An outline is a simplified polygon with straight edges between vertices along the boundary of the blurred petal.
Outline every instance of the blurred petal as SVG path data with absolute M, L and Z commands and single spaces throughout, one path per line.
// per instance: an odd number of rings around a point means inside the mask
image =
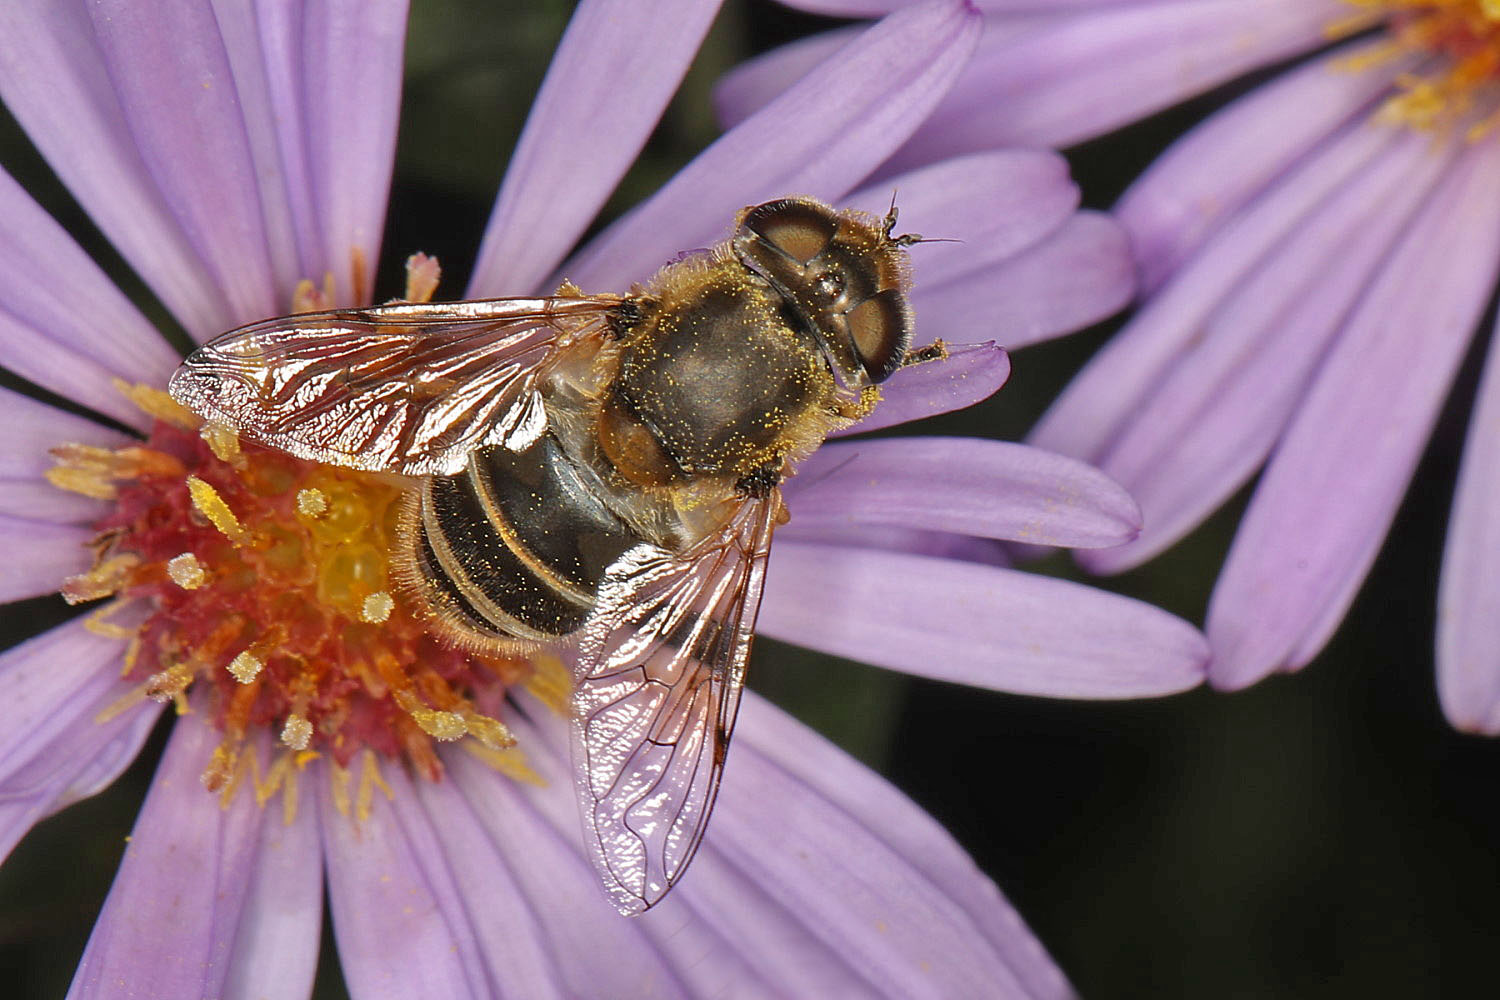
M 778 0 L 786 6 L 810 12 L 843 17 L 875 16 L 912 5 L 920 0 Z M 1127 3 L 1138 3 L 1142 0 L 972 0 L 979 10 L 1001 13 L 1010 12 L 1051 11 L 1058 9 L 1073 9 Z
M 822 527 L 850 522 L 894 525 L 1050 545 L 1090 547 L 1116 545 L 1135 536 L 1140 527 L 1139 510 L 1129 496 L 1109 478 L 1081 462 L 1018 444 L 969 438 L 914 437 L 828 444 L 803 463 L 787 486 L 787 500 L 798 532 L 815 533 Z
M 1310 148 L 1344 128 L 1367 129 L 1372 106 L 1411 61 L 1397 58 L 1354 73 L 1338 63 L 1369 54 L 1373 46 L 1344 47 L 1267 83 L 1236 100 L 1172 145 L 1120 199 L 1113 212 L 1130 234 L 1140 267 L 1143 291 L 1153 291 L 1201 246 L 1213 231 L 1268 186 L 1287 174 Z
M 0 5 L 0 98 L 92 219 L 184 326 L 196 331 L 218 331 L 232 325 L 234 315 L 190 236 L 184 232 L 156 178 L 138 149 L 84 3 L 77 0 L 18 0 Z M 217 35 L 199 36 L 202 22 L 174 26 L 158 43 L 188 49 L 203 43 L 217 46 Z M 197 150 L 191 163 L 215 158 L 209 150 Z M 134 5 L 149 15 L 150 5 Z
M 455 1000 L 492 997 L 499 989 L 487 972 L 480 943 L 464 907 L 463 884 L 446 863 L 436 838 L 435 819 L 422 811 L 403 767 L 386 767 L 379 772 L 391 791 L 383 795 L 377 787 L 367 815 L 354 815 L 350 791 L 343 792 L 344 812 L 336 805 L 332 781 L 321 782 L 320 815 L 326 846 L 328 888 L 333 924 L 345 980 L 353 997 L 438 996 Z M 369 750 L 352 763 L 349 785 L 371 781 L 367 770 L 376 766 Z
M 0 233 L 0 365 L 64 397 L 138 427 L 149 427 L 149 420 L 111 385 L 114 377 L 161 385 L 180 360 L 158 333 L 71 238 L 10 176 L 0 169 L 0 217 L 6 221 Z M 0 88 L 4 80 L 4 60 L 0 58 Z M 0 37 L 0 54 L 7 43 Z M 0 11 L 0 25 L 8 16 Z
M 1217 233 L 1160 292 L 1148 300 L 1128 326 L 1110 340 L 1068 386 L 1033 428 L 1028 440 L 1039 447 L 1098 463 L 1119 431 L 1139 409 L 1226 298 L 1324 203 L 1342 189 L 1366 164 L 1387 153 L 1400 134 L 1397 130 L 1364 125 L 1344 131 L 1305 156 L 1302 162 L 1256 203 L 1255 211 L 1242 213 Z
M 719 7 L 719 0 L 654 0 L 623 4 L 609 0 L 586 0 L 577 9 L 559 45 L 509 165 L 474 268 L 468 294 L 476 297 L 535 291 L 587 227 L 645 143 L 685 73 Z
M 1065 581 L 989 566 L 894 552 L 884 552 L 791 541 L 777 545 L 772 555 L 758 627 L 762 634 L 852 659 L 933 678 L 1019 693 L 1080 698 L 1136 697 L 1180 691 L 1200 683 L 1209 654 L 1201 636 L 1186 623 L 1150 605 Z
M 1301 400 L 1321 358 L 1385 258 L 1454 158 L 1434 151 L 1431 137 L 1412 132 L 1336 191 L 1271 255 L 1230 294 L 1207 321 L 1194 327 L 1190 346 L 1162 383 L 1132 416 L 1099 465 L 1128 489 L 1145 511 L 1146 529 L 1136 542 L 1085 556 L 1082 561 L 1094 572 L 1116 572 L 1139 564 L 1177 541 L 1237 490 L 1258 469 Z
M 105 502 L 57 489 L 45 480 L 45 472 L 55 464 L 48 450 L 66 442 L 113 448 L 132 442 L 129 436 L 0 387 L 0 515 L 62 523 L 76 523 L 96 520 L 108 510 Z
M 1134 268 L 1125 234 L 1114 220 L 1100 213 L 1082 212 L 1073 216 L 1041 244 L 986 270 L 944 282 L 940 276 L 935 284 L 925 280 L 913 290 L 912 305 L 925 334 L 964 339 L 990 336 L 1011 350 L 1066 334 L 1108 317 L 1129 302 L 1135 289 Z
M 1010 374 L 1010 363 L 1006 352 L 992 342 L 985 344 L 949 344 L 947 358 L 899 369 L 882 387 L 881 403 L 870 416 L 835 436 L 867 432 L 967 407 L 993 394 L 1004 384 Z
M 1488 735 L 1500 734 L 1500 615 L 1500 437 L 1500 337 L 1493 339 L 1475 411 L 1471 418 L 1443 558 L 1437 614 L 1437 679 L 1441 703 L 1448 721 L 1461 730 Z
M 87 571 L 92 563 L 91 552 L 85 547 L 96 532 L 85 526 L 52 523 L 0 515 L 0 549 L 6 552 L 7 558 L 0 566 L 0 603 L 57 592 L 66 577 Z
M 904 140 L 929 112 L 960 71 L 978 36 L 981 17 L 961 2 L 934 0 L 884 19 L 757 114 L 719 139 L 644 203 L 611 226 L 562 269 L 564 274 L 583 288 L 615 288 L 647 276 L 655 265 L 679 251 L 708 245 L 725 237 L 736 212 L 745 206 L 795 192 L 837 202 Z
M 804 37 L 751 59 L 733 68 L 716 83 L 712 97 L 719 121 L 726 128 L 735 126 L 765 106 L 818 65 L 832 58 L 863 30 L 863 26 L 851 26 Z M 984 23 L 984 44 L 988 46 L 1034 31 L 1041 26 L 1058 22 L 1055 17 L 1043 12 L 1018 16 L 986 17 Z M 1030 0 L 1043 9 L 1058 0 Z M 888 7 L 913 6 L 918 0 L 905 3 L 890 3 Z M 1104 0 L 1108 2 L 1137 2 L 1133 0 Z M 982 10 L 988 5 L 982 2 L 974 5 Z
M 239 947 L 268 940 L 250 933 L 241 938 L 251 900 L 259 898 L 250 891 L 264 840 L 268 850 L 302 850 L 295 864 L 317 886 L 316 836 L 269 837 L 267 827 L 284 823 L 281 809 L 262 809 L 248 790 L 242 790 L 224 807 L 219 796 L 205 791 L 199 779 L 220 735 L 195 714 L 179 718 L 125 853 L 117 877 L 87 946 L 69 994 L 70 998 L 133 996 L 190 997 L 222 996 L 231 975 L 262 990 L 259 996 L 305 997 L 311 985 L 311 963 L 296 948 L 285 970 L 237 970 L 241 963 L 270 966 L 282 961 L 282 956 Z M 316 910 L 310 923 L 301 913 L 301 933 L 315 941 Z M 303 982 L 289 982 L 291 969 L 304 970 Z M 313 822 L 311 811 L 303 809 L 296 822 Z
M 930 242 L 913 251 L 917 294 L 928 286 L 964 277 L 1034 246 L 1065 224 L 1079 203 L 1079 191 L 1071 179 L 1066 161 L 1050 151 L 1008 150 L 955 158 L 863 188 L 845 199 L 845 204 L 876 213 L 893 198 L 900 214 L 898 231 L 951 242 Z
M 1326 43 L 1326 27 L 1349 15 L 1339 0 L 1179 0 L 1169 3 L 1135 4 L 1070 18 L 1015 36 L 987 37 L 959 82 L 892 161 L 892 168 L 904 168 L 979 149 L 1019 145 L 1064 146 L 1095 136 L 1174 104 L 1247 71 Z
M 924 956 L 942 978 L 903 987 L 897 979 L 876 976 L 897 995 L 1068 997 L 1073 993 L 1065 978 L 1007 901 L 942 827 L 887 782 L 804 725 L 750 692 L 742 703 L 734 761 L 728 765 L 716 821 L 728 834 L 711 840 L 773 896 L 786 900 L 802 895 L 807 905 L 792 904 L 814 928 L 836 928 L 849 932 L 869 925 L 869 910 L 863 921 L 850 914 L 820 918 L 813 908 L 843 905 L 858 910 L 860 895 L 895 896 L 897 900 L 920 899 L 933 908 L 924 914 L 903 906 L 891 911 L 892 931 L 864 944 L 906 952 L 907 969 L 921 968 Z M 799 834 L 823 846 L 824 856 L 782 849 L 790 815 Z M 942 947 L 934 938 L 969 939 L 968 949 L 936 961 L 921 952 Z M 826 884 L 832 872 L 850 881 L 831 892 Z M 909 894 L 898 885 L 908 879 L 922 888 Z M 858 954 L 859 940 L 839 949 L 851 956 Z M 806 898 L 817 881 L 825 882 L 815 898 Z M 874 972 L 874 958 L 857 965 Z M 769 800 L 781 804 L 774 812 L 763 808 Z M 758 870 L 767 870 L 771 878 L 757 879 Z M 964 984 L 964 973 L 978 977 Z
M 1211 680 L 1221 688 L 1239 688 L 1277 669 L 1296 669 L 1317 653 L 1341 619 L 1376 554 L 1428 436 L 1442 400 L 1493 285 L 1500 256 L 1500 222 L 1492 208 L 1500 202 L 1500 147 L 1480 143 L 1469 148 L 1392 254 L 1327 359 L 1266 470 L 1237 535 L 1210 604 L 1207 630 L 1215 651 Z
M 230 321 L 243 322 L 273 314 L 285 305 L 273 279 L 268 238 L 259 200 L 256 168 L 230 65 L 212 8 L 203 0 L 165 0 L 147 5 L 127 0 L 96 0 L 89 7 L 100 53 L 137 152 L 171 215 L 224 296 Z M 231 323 L 192 331 L 200 336 L 215 333 Z

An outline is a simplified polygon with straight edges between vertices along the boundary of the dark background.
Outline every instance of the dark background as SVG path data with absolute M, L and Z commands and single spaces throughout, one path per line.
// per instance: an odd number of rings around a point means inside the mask
M 1230 696 L 1202 690 L 1168 699 L 1118 703 L 1065 702 L 1010 696 L 913 679 L 761 641 L 750 683 L 873 764 L 947 825 L 1003 888 L 1086 997 L 1261 998 L 1430 997 L 1492 991 L 1499 924 L 1500 747 L 1450 731 L 1439 713 L 1432 674 L 1434 600 L 1444 524 L 1483 345 L 1475 347 L 1375 571 L 1330 647 L 1306 670 Z M 415 0 L 396 177 L 379 288 L 397 289 L 403 256 L 420 248 L 441 258 L 449 293 L 463 286 L 510 149 L 571 7 L 569 3 Z M 0 869 L 0 976 L 8 996 L 62 996 L 106 892 L 165 734 L 158 732 L 144 758 L 109 791 L 41 824 Z M 609 218 L 647 195 L 717 134 L 706 96 L 714 78 L 745 56 L 835 23 L 758 2 L 730 0 L 665 121 L 605 212 Z M 986 403 L 944 422 L 940 430 L 1017 439 L 1115 323 L 1016 354 L 1010 386 Z M 1247 80 L 1069 153 L 1088 204 L 1103 208 L 1178 133 L 1255 82 Z M 1102 583 L 1198 621 L 1243 504 L 1243 496 L 1191 537 L 1141 570 Z M 10 122 L 0 122 L 0 159 L 147 305 L 149 301 Z M 67 616 L 59 599 L 6 608 L 7 642 Z M 317 996 L 343 996 L 335 955 L 325 947 Z M 1068 563 L 1054 559 L 1044 570 L 1071 574 Z

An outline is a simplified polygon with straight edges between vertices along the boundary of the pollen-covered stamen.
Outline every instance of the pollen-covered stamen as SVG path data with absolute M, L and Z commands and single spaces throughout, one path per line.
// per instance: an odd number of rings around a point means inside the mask
M 1350 64 L 1354 69 L 1409 54 L 1430 57 L 1419 70 L 1403 74 L 1396 80 L 1397 92 L 1382 104 L 1377 119 L 1423 129 L 1462 127 L 1467 138 L 1474 141 L 1490 133 L 1500 121 L 1500 3 L 1495 0 L 1346 0 L 1360 11 L 1347 23 L 1329 28 L 1339 33 L 1362 29 L 1383 20 L 1388 41 Z

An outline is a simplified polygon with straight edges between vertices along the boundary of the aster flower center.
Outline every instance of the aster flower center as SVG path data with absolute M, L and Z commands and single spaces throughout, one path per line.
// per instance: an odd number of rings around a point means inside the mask
M 1397 91 L 1380 107 L 1379 119 L 1427 129 L 1460 125 L 1470 140 L 1482 139 L 1500 125 L 1500 0 L 1345 0 L 1362 11 L 1334 30 L 1336 34 L 1368 27 L 1375 19 L 1384 18 L 1388 41 L 1356 62 L 1365 65 L 1411 54 L 1428 57 L 1418 69 L 1398 77 Z
M 204 705 L 224 737 L 202 774 L 206 787 L 230 795 L 256 756 L 242 751 L 253 732 L 270 728 L 281 750 L 276 762 L 284 774 L 322 754 L 344 769 L 361 752 L 408 761 L 417 772 L 436 780 L 443 770 L 434 744 L 465 739 L 470 749 L 497 768 L 524 778 L 530 774 L 498 712 L 507 687 L 524 683 L 557 705 L 566 697 L 567 675 L 559 660 L 541 655 L 522 660 L 458 650 L 434 637 L 425 620 L 392 585 L 391 556 L 410 483 L 396 478 L 319 465 L 238 439 L 229 427 L 204 422 L 158 389 L 120 386 L 154 422 L 145 442 L 114 450 L 65 443 L 52 451 L 58 462 L 48 476 L 55 486 L 113 502 L 113 510 L 99 522 L 92 569 L 65 581 L 61 593 L 71 603 L 113 598 L 90 616 L 88 627 L 126 640 L 125 674 L 138 684 L 106 717 L 146 698 L 175 702 L 180 713 L 188 710 L 190 687 L 204 690 L 191 704 Z M 416 257 L 408 292 L 430 296 L 436 270 Z M 295 304 L 302 309 L 324 307 L 327 295 L 304 282 Z

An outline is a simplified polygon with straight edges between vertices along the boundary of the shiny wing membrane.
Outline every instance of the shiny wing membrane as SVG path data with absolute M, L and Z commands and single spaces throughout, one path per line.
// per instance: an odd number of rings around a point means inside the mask
M 257 322 L 219 336 L 194 352 L 172 377 L 169 388 L 173 398 L 208 419 L 225 423 L 250 439 L 306 459 L 370 471 L 389 471 L 412 475 L 448 475 L 460 472 L 472 450 L 494 443 L 522 450 L 543 433 L 546 417 L 534 387 L 543 368 L 568 343 L 604 332 L 606 314 L 622 300 L 617 296 L 490 299 L 442 303 L 396 303 L 366 309 L 303 313 Z
M 682 875 L 702 838 L 717 790 L 742 686 L 773 528 L 781 500 L 775 491 L 763 500 L 747 499 L 721 532 L 679 555 L 645 544 L 626 553 L 609 571 L 600 592 L 600 602 L 583 633 L 573 708 L 575 769 L 586 843 L 606 890 L 623 914 L 638 914 L 656 903 Z

